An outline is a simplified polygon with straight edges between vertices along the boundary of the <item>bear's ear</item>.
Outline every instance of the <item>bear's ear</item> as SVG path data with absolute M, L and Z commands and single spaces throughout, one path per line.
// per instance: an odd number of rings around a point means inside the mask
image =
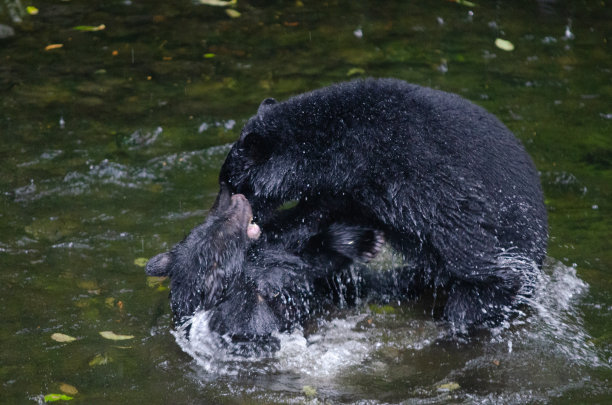
M 224 211 L 230 206 L 231 202 L 231 193 L 229 188 L 226 182 L 222 181 L 220 183 L 220 190 L 218 195 L 212 208 L 211 207 L 211 212 L 220 211 Z
M 157 255 L 149 260 L 146 265 L 145 271 L 148 276 L 169 276 L 171 268 L 172 262 L 172 258 L 170 253 L 166 252 Z
M 261 103 L 258 109 L 257 115 L 261 115 L 266 111 L 273 105 L 277 103 L 277 101 L 273 98 L 265 98 Z

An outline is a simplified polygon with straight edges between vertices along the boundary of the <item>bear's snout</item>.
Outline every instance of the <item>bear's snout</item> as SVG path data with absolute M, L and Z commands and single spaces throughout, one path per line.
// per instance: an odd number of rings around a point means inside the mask
M 230 210 L 233 212 L 239 213 L 242 221 L 246 222 L 246 233 L 248 238 L 253 240 L 257 240 L 261 235 L 261 231 L 260 227 L 256 224 L 252 222 L 253 217 L 251 205 L 250 204 L 245 196 L 241 194 L 236 194 L 231 197 L 231 203 Z

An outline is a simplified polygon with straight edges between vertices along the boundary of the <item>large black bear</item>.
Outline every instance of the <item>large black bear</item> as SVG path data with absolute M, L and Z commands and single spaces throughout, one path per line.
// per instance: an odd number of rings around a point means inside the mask
M 248 198 L 259 221 L 266 222 L 278 215 L 276 208 L 290 200 L 299 200 L 293 214 L 304 224 L 315 224 L 319 228 L 330 222 L 350 223 L 382 230 L 387 240 L 419 269 L 420 285 L 446 297 L 444 318 L 460 326 L 480 325 L 498 321 L 520 298 L 528 295 L 538 275 L 547 245 L 547 217 L 537 171 L 521 144 L 499 120 L 483 109 L 458 96 L 392 79 L 369 79 L 339 84 L 294 97 L 282 103 L 269 99 L 263 101 L 256 115 L 247 122 L 222 167 L 219 180 L 228 184 L 233 192 L 243 194 Z
M 252 222 L 251 206 L 244 196 L 239 194 L 231 196 L 228 188 L 222 184 L 220 193 L 205 222 L 192 230 L 187 237 L 168 252 L 159 254 L 149 260 L 146 266 L 146 274 L 153 276 L 170 276 L 171 306 L 176 326 L 182 324 L 197 311 L 210 311 L 209 325 L 211 330 L 223 336 L 231 343 L 230 350 L 245 354 L 278 349 L 278 340 L 273 336 L 275 332 L 289 331 L 306 321 L 324 313 L 335 305 L 356 303 L 367 291 L 358 287 L 365 282 L 367 276 L 356 276 L 351 265 L 355 262 L 366 262 L 380 250 L 382 242 L 380 232 L 364 227 L 335 223 L 312 233 L 312 223 L 307 228 L 298 224 L 271 238 Z M 368 283 L 386 289 L 391 282 Z M 338 277 L 345 277 L 341 285 L 337 284 Z M 381 293 L 388 297 L 388 290 Z

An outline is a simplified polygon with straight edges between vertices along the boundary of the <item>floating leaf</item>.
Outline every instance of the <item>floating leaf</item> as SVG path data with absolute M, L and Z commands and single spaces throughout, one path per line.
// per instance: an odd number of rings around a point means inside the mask
M 105 355 L 98 354 L 89 362 L 89 366 L 92 366 L 105 365 L 113 361 L 113 359 L 105 354 Z
M 505 51 L 509 51 L 509 52 L 514 50 L 514 45 L 509 41 L 499 38 L 498 37 L 495 41 L 495 45 L 499 48 Z
M 58 342 L 66 343 L 75 341 L 77 339 L 71 336 L 65 334 L 59 333 L 53 333 L 51 336 L 52 339 Z
M 87 299 L 80 299 L 78 300 L 74 303 L 76 307 L 81 308 L 88 308 L 91 306 L 92 302 L 95 302 L 95 299 L 89 298 Z
M 214 6 L 227 7 L 225 6 L 235 5 L 237 2 L 237 0 L 231 0 L 227 1 L 221 0 L 199 0 L 200 3 L 205 5 Z
M 145 267 L 148 261 L 148 259 L 143 257 L 139 257 L 134 260 L 134 264 L 137 266 L 141 267 Z
M 32 6 L 27 6 L 26 9 L 27 13 L 31 15 L 36 15 L 40 12 L 39 11 L 36 7 Z
M 102 331 L 98 333 L 103 337 L 103 338 L 111 340 L 127 340 L 132 339 L 135 337 L 132 335 L 118 335 L 111 331 Z
M 78 393 L 78 389 L 75 387 L 69 384 L 63 383 L 61 383 L 59 387 L 62 392 L 66 394 L 73 395 L 79 394 Z
M 45 47 L 45 51 L 53 50 L 54 49 L 58 49 L 63 47 L 63 44 L 50 44 Z
M 452 391 L 456 390 L 460 388 L 460 386 L 458 383 L 454 382 L 452 382 L 448 383 L 442 384 L 437 387 L 438 390 L 443 391 Z
M 347 76 L 351 76 L 359 74 L 365 74 L 365 70 L 361 68 L 352 68 L 347 72 Z
M 316 388 L 313 387 L 308 385 L 304 385 L 302 389 L 303 392 L 306 396 L 311 398 L 316 396 L 317 395 L 317 391 Z
M 225 11 L 227 15 L 231 18 L 237 18 L 241 17 L 241 13 L 239 11 L 232 9 L 226 9 Z
M 382 305 L 370 304 L 369 307 L 370 311 L 374 313 L 375 314 L 380 314 L 378 315 L 385 314 L 392 314 L 396 313 L 396 309 L 393 306 L 389 305 Z
M 98 26 L 88 26 L 82 25 L 73 27 L 74 30 L 81 31 L 91 32 L 104 30 L 107 27 L 103 24 L 102 24 Z
M 478 6 L 474 3 L 470 1 L 464 0 L 449 0 L 449 1 L 469 7 L 475 7 Z
M 55 402 L 60 400 L 69 401 L 67 400 L 72 400 L 73 398 L 64 394 L 48 394 L 44 396 L 44 401 L 47 402 Z
M 147 276 L 147 286 L 153 288 L 161 286 L 164 281 L 167 280 L 168 277 Z
M 109 297 L 105 299 L 105 305 L 110 308 L 114 308 L 115 302 L 115 298 L 111 297 Z

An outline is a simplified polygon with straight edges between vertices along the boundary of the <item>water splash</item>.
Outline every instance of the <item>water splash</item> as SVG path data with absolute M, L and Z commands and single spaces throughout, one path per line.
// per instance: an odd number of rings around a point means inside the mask
M 436 387 L 450 381 L 460 383 L 461 390 L 454 394 L 467 403 L 494 403 L 501 398 L 508 403 L 521 403 L 525 401 L 546 401 L 574 388 L 589 387 L 594 384 L 588 370 L 595 367 L 610 367 L 590 342 L 590 337 L 584 328 L 579 307 L 580 300 L 588 290 L 588 285 L 577 276 L 576 269 L 549 259 L 541 277 L 534 283 L 528 309 L 494 329 L 465 341 L 455 339 L 446 324 L 430 319 L 418 308 L 409 309 L 400 314 L 373 314 L 363 308 L 322 324 L 314 333 L 306 335 L 301 329 L 289 334 L 278 334 L 282 349 L 266 358 L 234 356 L 227 351 L 219 336 L 208 330 L 208 313 L 198 313 L 185 325 L 174 333 L 179 346 L 194 359 L 202 373 L 195 374 L 198 379 L 234 381 L 238 387 L 243 387 L 245 374 L 250 379 L 273 375 L 287 381 L 283 386 L 290 398 L 300 394 L 301 384 L 312 384 L 336 395 L 346 390 L 347 379 L 389 378 L 394 375 L 404 375 L 407 366 L 414 375 L 433 373 L 427 364 L 437 365 L 434 379 L 420 388 L 417 398 L 444 399 Z M 495 398 L 477 388 L 484 377 L 498 389 Z M 449 356 L 463 360 L 448 364 Z M 396 257 L 386 255 L 385 261 L 397 261 Z
M 553 263 L 549 262 L 546 267 L 550 270 L 542 275 L 543 280 L 537 285 L 533 298 L 529 300 L 530 306 L 535 310 L 533 316 L 526 318 L 526 323 L 531 326 L 525 329 L 525 333 L 530 339 L 546 341 L 553 343 L 556 351 L 569 361 L 583 366 L 600 366 L 604 365 L 590 342 L 591 338 L 584 328 L 582 317 L 577 307 L 579 300 L 588 290 L 588 285 L 578 277 L 575 267 L 566 266 L 559 262 Z
M 329 378 L 340 374 L 343 370 L 360 363 L 368 357 L 374 347 L 369 331 L 358 330 L 354 327 L 366 318 L 365 314 L 349 316 L 345 319 L 335 319 L 327 324 L 317 333 L 306 338 L 301 331 L 296 331 L 289 335 L 280 335 L 281 349 L 276 355 L 276 368 L 280 370 L 320 378 Z

